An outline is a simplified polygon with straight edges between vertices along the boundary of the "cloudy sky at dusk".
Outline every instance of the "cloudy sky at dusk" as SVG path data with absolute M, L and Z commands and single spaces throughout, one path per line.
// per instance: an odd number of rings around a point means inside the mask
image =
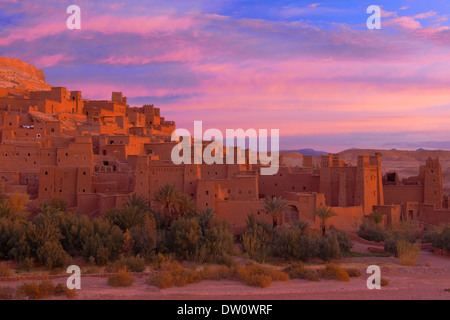
M 191 129 L 194 120 L 202 120 L 204 128 L 280 128 L 282 149 L 313 148 L 333 152 L 349 148 L 383 148 L 414 149 L 421 148 L 450 149 L 450 0 L 374 1 L 236 1 L 232 0 L 120 1 L 0 1 L 0 56 L 19 58 L 44 70 L 49 84 L 82 91 L 85 99 L 109 99 L 112 91 L 122 91 L 132 106 L 153 102 L 167 119 L 176 121 L 178 127 Z M 368 30 L 366 8 L 373 4 L 383 7 L 381 30 Z M 81 8 L 81 30 L 68 30 L 66 7 L 74 3 Z

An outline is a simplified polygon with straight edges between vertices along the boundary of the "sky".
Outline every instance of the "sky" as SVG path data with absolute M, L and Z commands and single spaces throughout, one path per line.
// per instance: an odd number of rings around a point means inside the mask
M 292 1 L 179 0 L 171 1 L 32 1 L 0 0 L 0 56 L 17 58 L 43 69 L 49 84 L 82 91 L 83 99 L 110 99 L 112 91 L 122 91 L 131 107 L 154 103 L 166 119 L 175 121 L 178 128 L 192 130 L 195 119 L 203 121 L 203 128 L 234 129 L 280 129 L 280 148 L 286 150 L 307 148 L 335 152 L 350 148 L 415 149 L 450 149 L 450 0 Z M 68 30 L 66 8 L 73 3 L 81 8 L 81 30 Z M 371 4 L 382 8 L 381 30 L 368 30 L 366 22 L 370 15 L 366 11 Z

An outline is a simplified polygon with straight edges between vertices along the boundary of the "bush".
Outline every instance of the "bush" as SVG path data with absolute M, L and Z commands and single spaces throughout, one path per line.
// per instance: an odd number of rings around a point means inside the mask
M 170 230 L 168 236 L 168 241 L 169 249 L 174 252 L 176 256 L 180 258 L 185 259 L 193 257 L 196 253 L 199 246 L 199 241 L 202 234 L 200 226 L 197 219 L 191 218 L 184 218 L 184 217 L 172 222 Z
M 18 295 L 24 295 L 28 297 L 30 299 L 35 299 L 33 300 L 45 298 L 53 295 L 54 293 L 55 288 L 51 280 L 44 280 L 39 284 L 35 282 L 27 283 L 23 283 L 23 285 L 19 287 L 17 291 Z
M 154 256 L 157 245 L 157 232 L 155 219 L 147 216 L 144 220 L 143 224 L 139 226 L 136 226 L 131 229 L 131 234 L 133 238 L 134 242 L 134 250 L 135 254 L 139 254 L 143 257 L 149 259 Z
M 404 240 L 413 243 L 418 239 L 420 238 L 421 232 L 421 231 L 417 224 L 411 221 L 404 221 L 399 224 L 392 227 L 389 231 L 389 235 L 393 238 L 399 240 Z
M 349 238 L 347 232 L 343 231 L 344 230 L 333 229 L 331 232 L 331 236 L 336 236 L 338 243 L 339 243 L 340 251 L 343 253 L 349 252 L 350 250 L 353 246 L 353 244 Z
M 230 267 L 222 266 L 213 267 L 207 266 L 202 270 L 198 271 L 185 269 L 175 262 L 164 266 L 162 271 L 150 277 L 148 281 L 149 284 L 162 288 L 168 288 L 174 286 L 183 286 L 188 284 L 195 283 L 205 280 L 214 280 L 218 281 L 224 279 L 240 281 L 250 286 L 267 287 L 274 281 L 286 281 L 290 278 L 286 273 L 274 269 L 252 264 L 246 266 L 234 265 Z
M 371 221 L 365 220 L 360 226 L 358 232 L 357 231 L 358 236 L 369 241 L 383 242 L 387 234 L 385 230 L 380 226 Z
M 302 253 L 302 248 L 300 240 L 302 233 L 299 229 L 295 228 L 289 228 L 282 226 L 276 230 L 276 231 L 273 243 L 273 252 L 274 256 L 278 256 L 285 259 L 301 259 Z
M 425 233 L 424 237 L 423 242 L 431 242 L 433 247 L 443 249 L 447 251 L 450 251 L 450 224 L 441 224 L 441 225 L 429 228 Z
M 226 266 L 221 266 L 215 267 L 205 266 L 203 270 L 200 271 L 200 275 L 201 279 L 206 280 L 214 280 L 219 281 L 223 279 L 232 279 L 232 273 L 230 268 Z
M 320 248 L 319 257 L 323 260 L 329 262 L 331 259 L 338 258 L 342 255 L 341 254 L 340 247 L 336 235 L 329 235 L 325 237 L 324 237 L 320 243 Z
M 157 287 L 162 289 L 169 288 L 173 286 L 173 277 L 171 273 L 167 271 L 163 271 L 151 276 L 148 282 L 149 284 Z
M 321 276 L 325 279 L 335 279 L 341 281 L 348 281 L 351 279 L 350 278 L 349 274 L 345 270 L 338 266 L 331 264 L 327 264 L 327 266 L 321 272 Z
M 401 240 L 397 242 L 397 250 L 398 256 L 400 260 L 400 264 L 408 266 L 411 266 L 416 264 L 418 260 L 418 257 L 420 249 L 417 245 L 409 243 L 410 242 L 403 240 Z
M 396 256 L 398 256 L 397 251 L 397 240 L 391 237 L 387 237 L 385 240 L 384 245 L 384 250 L 393 254 Z
M 384 247 L 385 251 L 393 253 L 394 255 L 398 256 L 397 243 L 400 241 L 405 241 L 411 243 L 415 243 L 416 239 L 419 238 L 419 231 L 417 227 L 414 223 L 408 222 L 402 222 L 402 223 L 392 228 L 386 238 Z
M 143 258 L 138 254 L 137 256 L 133 257 L 129 257 L 125 259 L 125 264 L 128 269 L 133 272 L 142 272 L 144 271 L 146 267 L 145 263 L 145 259 Z
M 41 282 L 39 285 L 39 289 L 41 294 L 45 297 L 53 295 L 55 287 L 52 281 L 47 279 L 42 281 Z
M 244 252 L 251 258 L 257 261 L 261 262 L 265 260 L 269 253 L 272 239 L 272 227 L 270 224 L 258 221 L 254 215 L 249 215 L 247 219 L 247 224 L 246 228 L 241 237 L 242 247 Z
M 200 263 L 206 261 L 211 262 L 217 262 L 218 259 L 226 259 L 231 256 L 233 245 L 233 233 L 231 227 L 228 222 L 216 219 L 212 219 L 203 230 L 203 235 L 200 242 L 199 252 L 203 254 L 199 258 Z
M 245 279 L 245 283 L 250 286 L 259 287 L 263 288 L 268 287 L 272 284 L 272 278 L 269 276 L 262 274 L 249 274 Z
M 7 263 L 0 263 L 0 277 L 8 277 L 12 275 L 12 273 L 10 269 L 6 264 Z
M 108 278 L 108 282 L 107 280 L 108 285 L 116 287 L 127 287 L 131 286 L 134 282 L 135 280 L 133 276 L 128 272 L 126 268 L 119 270 L 118 274 L 115 275 Z
M 346 271 L 350 277 L 360 277 L 362 275 L 360 271 L 357 269 L 349 268 L 351 269 L 346 269 Z
M 38 263 L 43 265 L 51 269 L 66 266 L 70 261 L 70 257 L 64 250 L 60 242 L 61 235 L 58 228 L 47 219 L 42 216 L 26 224 L 26 228 L 19 241 L 16 248 L 11 251 L 15 259 L 22 262 L 26 259 L 33 259 Z
M 318 273 L 314 270 L 306 269 L 303 263 L 299 261 L 299 263 L 292 264 L 284 269 L 283 271 L 289 275 L 289 278 L 294 279 L 303 279 L 313 281 L 319 281 L 319 277 Z
M 81 227 L 80 234 L 82 241 L 82 247 L 81 254 L 87 261 L 92 257 L 97 265 L 104 265 L 111 261 L 117 260 L 123 248 L 125 241 L 124 235 L 121 229 L 115 225 L 111 225 L 111 223 L 101 218 L 96 218 L 92 220 L 84 220 L 83 226 Z
M 168 264 L 162 265 L 162 271 L 156 274 L 151 276 L 148 281 L 149 284 L 156 286 L 160 288 L 168 288 L 174 286 L 182 287 L 188 284 L 195 283 L 201 281 L 201 277 L 200 274 L 194 271 L 186 269 L 182 267 L 175 261 Z

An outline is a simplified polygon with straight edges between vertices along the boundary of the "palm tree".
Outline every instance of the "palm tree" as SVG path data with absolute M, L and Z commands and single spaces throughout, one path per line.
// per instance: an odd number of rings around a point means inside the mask
M 172 218 L 175 213 L 177 212 L 179 207 L 180 193 L 178 192 L 173 184 L 169 183 L 160 187 L 157 191 L 154 196 L 154 201 L 158 208 L 160 213 L 167 219 Z
M 187 195 L 181 193 L 178 202 L 178 211 L 181 216 L 186 216 L 184 215 L 192 216 L 196 214 L 197 212 L 196 203 L 192 199 L 192 198 Z
M 372 214 L 373 220 L 376 225 L 382 224 L 380 223 L 383 221 L 384 217 L 383 213 L 379 211 L 373 211 Z
M 150 207 L 149 206 L 149 201 L 142 195 L 137 195 L 134 193 L 128 197 L 128 201 L 119 209 L 111 209 L 106 213 L 106 217 L 114 224 L 120 227 L 123 231 L 130 230 L 135 226 L 143 226 L 145 219 L 149 214 Z
M 206 229 L 208 228 L 211 222 L 215 215 L 216 214 L 212 208 L 207 208 L 203 210 L 202 210 L 198 217 L 198 219 L 200 226 L 202 230 L 202 234 L 205 234 Z
M 263 204 L 263 208 L 267 213 L 272 215 L 273 222 L 273 226 L 274 230 L 277 227 L 279 214 L 280 214 L 288 209 L 288 201 L 284 200 L 281 196 L 279 197 L 267 198 L 265 199 Z
M 328 219 L 334 216 L 338 216 L 337 215 L 333 208 L 326 206 L 321 206 L 315 209 L 315 215 L 321 220 L 320 225 L 322 232 L 322 237 L 324 237 L 326 232 L 326 224 Z

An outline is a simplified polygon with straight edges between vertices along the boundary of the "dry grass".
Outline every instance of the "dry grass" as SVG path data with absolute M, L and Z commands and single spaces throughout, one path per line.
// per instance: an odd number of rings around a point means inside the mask
M 108 278 L 108 285 L 116 287 L 127 287 L 131 286 L 134 282 L 135 281 L 134 276 L 129 273 L 126 268 L 122 268 L 124 269 L 119 270 L 118 274 L 112 276 Z
M 175 286 L 184 286 L 188 284 L 195 283 L 205 280 L 212 280 L 219 281 L 223 279 L 240 281 L 250 286 L 261 287 L 263 288 L 271 285 L 273 281 L 287 281 L 289 278 L 288 274 L 268 267 L 254 264 L 250 264 L 246 266 L 234 265 L 229 267 L 225 266 L 217 266 L 215 267 L 207 266 L 202 270 L 198 271 L 182 268 L 176 261 L 166 265 L 161 266 L 163 270 L 149 278 L 148 283 L 161 288 L 167 288 Z
M 400 261 L 400 265 L 411 266 L 415 265 L 418 261 L 418 257 L 420 250 L 420 248 L 416 245 L 406 241 L 402 240 L 401 240 L 397 242 L 397 248 L 398 256 Z
M 291 279 L 304 279 L 312 281 L 319 281 L 319 276 L 317 272 L 315 270 L 307 269 L 302 262 L 292 264 L 283 270 L 283 271 L 287 273 Z
M 380 285 L 383 286 L 388 286 L 390 283 L 390 281 L 386 279 L 382 279 L 384 278 L 380 279 Z
M 358 269 L 350 268 L 348 269 L 346 269 L 346 271 L 350 277 L 360 277 L 362 275 L 360 271 Z
M 4 263 L 0 263 L 0 277 L 8 277 L 12 275 L 11 269 Z
M 69 289 L 65 284 L 61 283 L 60 283 L 55 286 L 54 293 L 52 293 L 56 296 L 61 296 L 65 295 L 66 297 L 70 299 L 74 299 L 77 295 L 76 290 L 74 289 Z
M 335 279 L 341 281 L 349 281 L 350 277 L 346 270 L 336 265 L 332 264 L 327 264 L 327 265 L 320 273 L 323 279 Z
M 27 283 L 23 283 L 23 285 L 22 286 L 18 288 L 17 293 L 18 296 L 25 296 L 32 300 L 42 299 L 53 295 L 55 287 L 54 287 L 53 283 L 49 280 L 44 280 L 40 283 L 33 282 Z

